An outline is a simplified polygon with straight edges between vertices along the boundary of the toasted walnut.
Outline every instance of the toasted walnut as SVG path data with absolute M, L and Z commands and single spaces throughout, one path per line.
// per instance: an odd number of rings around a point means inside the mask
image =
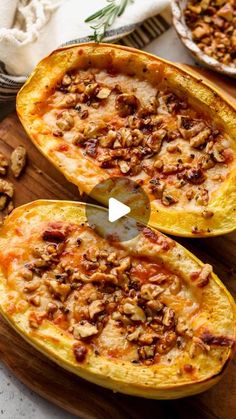
M 115 104 L 116 109 L 121 117 L 125 117 L 133 114 L 137 111 L 140 105 L 140 103 L 138 99 L 135 95 L 131 94 L 125 94 L 125 93 L 117 96 Z
M 148 301 L 146 305 L 148 305 L 146 306 L 155 312 L 158 312 L 162 310 L 163 306 L 163 304 L 158 300 L 152 300 Z
M 153 165 L 156 169 L 161 170 L 163 167 L 164 164 L 163 161 L 164 160 L 158 159 L 154 162 L 154 165 Z
M 200 167 L 195 167 L 197 168 L 192 168 L 187 171 L 185 177 L 187 181 L 193 184 L 200 184 L 204 182 L 206 178 L 205 174 L 204 173 Z
M 90 318 L 92 319 L 98 314 L 104 311 L 105 306 L 103 302 L 100 300 L 95 300 L 90 304 L 88 309 Z
M 206 154 L 202 156 L 201 156 L 198 161 L 199 165 L 203 168 L 201 169 L 207 170 L 213 167 L 214 167 L 215 163 L 211 157 L 210 155 Z
M 0 175 L 5 176 L 7 171 L 8 165 L 8 161 L 6 157 L 0 152 Z
M 112 130 L 109 130 L 106 136 L 100 138 L 99 143 L 101 146 L 102 147 L 106 148 L 107 147 L 112 147 L 117 137 L 117 135 L 116 131 Z
M 39 280 L 35 280 L 31 282 L 26 285 L 25 284 L 24 291 L 24 292 L 29 293 L 36 291 L 40 286 L 40 282 Z
M 5 195 L 1 195 L 0 198 L 0 211 L 2 211 L 6 208 L 8 200 L 7 196 Z
M 63 131 L 69 131 L 74 125 L 74 119 L 72 115 L 67 111 L 65 111 L 60 114 L 58 119 L 56 122 L 57 127 Z
M 130 163 L 126 162 L 128 161 L 120 160 L 118 163 L 118 165 L 120 169 L 121 173 L 126 174 L 130 171 L 131 167 Z
M 155 153 L 159 153 L 160 150 L 164 139 L 167 134 L 167 131 L 163 129 L 157 131 L 155 131 L 149 136 L 146 142 L 147 146 Z
M 182 135 L 184 139 L 189 139 L 195 136 L 196 135 L 205 128 L 205 124 L 203 122 L 199 121 L 192 120 L 190 117 L 181 115 L 178 115 L 177 118 L 177 123 L 179 130 Z
M 167 190 L 168 189 L 165 189 L 162 196 L 162 204 L 166 206 L 169 206 L 174 204 L 178 202 L 178 199 L 174 196 L 172 192 Z
M 141 307 L 137 306 L 136 304 L 126 303 L 125 303 L 123 307 L 124 313 L 130 316 L 133 321 L 140 321 L 144 322 L 146 319 L 145 313 L 144 312 Z
M 195 148 L 197 148 L 201 146 L 206 142 L 209 137 L 211 133 L 211 130 L 208 128 L 207 128 L 200 132 L 195 136 L 190 139 L 190 145 Z
M 111 90 L 109 88 L 105 87 L 104 87 L 100 89 L 96 96 L 99 99 L 107 99 L 109 96 L 111 92 Z
M 84 91 L 85 95 L 89 96 L 89 97 L 93 96 L 97 96 L 98 92 L 98 83 L 94 82 L 96 83 L 90 83 L 86 86 Z
M 167 147 L 167 151 L 170 153 L 181 153 L 181 149 L 179 145 L 177 144 L 172 144 L 168 146 Z
M 199 187 L 197 194 L 196 192 L 195 198 L 197 205 L 204 205 L 204 206 L 208 204 L 209 200 L 209 196 L 208 191 L 207 189 L 200 189 Z
M 79 323 L 75 325 L 74 324 L 73 333 L 75 338 L 82 339 L 87 338 L 91 336 L 96 335 L 98 332 L 97 326 L 93 325 L 87 321 L 84 320 Z
M 33 305 L 37 307 L 39 307 L 41 303 L 41 299 L 40 295 L 36 295 L 31 297 L 30 297 L 28 301 Z
M 12 198 L 14 193 L 14 189 L 12 183 L 9 182 L 2 179 L 0 179 L 0 194 L 4 194 L 10 198 Z
M 143 332 L 143 328 L 140 326 L 139 326 L 135 328 L 133 332 L 129 333 L 127 336 L 127 340 L 132 341 L 130 342 L 134 341 L 137 341 L 141 333 Z
M 204 210 L 202 213 L 203 218 L 208 219 L 212 218 L 214 214 L 214 212 L 209 210 Z
M 194 358 L 200 350 L 201 353 L 202 352 L 209 352 L 210 350 L 210 346 L 206 344 L 199 338 L 194 336 L 193 339 L 193 341 L 190 347 L 189 352 L 190 358 Z
M 181 282 L 179 277 L 175 276 L 174 276 L 172 280 L 172 282 L 169 288 L 171 293 L 175 295 L 179 293 L 181 289 Z
M 163 173 L 166 174 L 170 174 L 176 172 L 178 169 L 177 165 L 169 164 L 165 164 L 163 167 Z
M 201 288 L 205 286 L 209 283 L 210 277 L 211 273 L 212 275 L 213 270 L 212 266 L 208 264 L 205 264 L 202 269 L 199 275 L 198 274 L 197 282 L 197 286 Z
M 175 319 L 175 311 L 168 307 L 165 307 L 163 311 L 164 311 L 163 321 L 162 322 L 164 326 L 168 327 L 172 327 L 174 325 Z
M 161 354 L 163 354 L 167 353 L 173 348 L 176 343 L 177 337 L 175 332 L 174 331 L 170 331 L 166 333 L 165 334 L 157 343 L 156 346 L 156 351 Z
M 112 283 L 117 284 L 117 278 L 116 276 L 112 274 L 108 274 L 99 272 L 95 272 L 89 277 L 89 281 L 94 282 L 99 281 L 97 282 L 103 281 Z
M 165 182 L 160 180 L 156 178 L 152 178 L 154 179 L 151 179 L 149 183 L 150 183 L 150 187 L 152 192 L 157 199 L 162 198 L 163 192 L 165 188 Z
M 33 277 L 33 275 L 32 271 L 26 268 L 24 268 L 20 271 L 20 275 L 27 281 L 31 281 Z
M 154 299 L 162 293 L 165 290 L 158 285 L 152 284 L 143 284 L 141 288 L 141 297 L 145 299 L 146 300 L 152 300 Z
M 81 146 L 86 140 L 85 136 L 82 133 L 77 132 L 73 133 L 72 142 L 72 143 L 77 146 Z
M 71 289 L 70 285 L 68 284 L 61 284 L 57 281 L 55 280 L 51 280 L 49 284 L 49 287 L 52 293 L 59 297 L 61 301 L 65 301 Z
M 213 147 L 211 153 L 210 151 L 210 155 L 213 159 L 215 161 L 218 163 L 223 163 L 225 162 L 225 158 L 223 154 L 224 148 L 223 146 L 219 144 L 215 144 Z
M 154 341 L 158 339 L 158 334 L 154 332 L 149 332 L 145 333 L 141 333 L 138 339 L 139 344 L 146 345 L 151 345 Z
M 140 359 L 143 360 L 149 359 L 154 357 L 155 355 L 155 346 L 143 346 L 139 348 L 138 349 L 138 354 Z
M 71 84 L 72 81 L 70 76 L 67 74 L 65 74 L 62 80 L 62 84 L 63 86 L 67 86 Z

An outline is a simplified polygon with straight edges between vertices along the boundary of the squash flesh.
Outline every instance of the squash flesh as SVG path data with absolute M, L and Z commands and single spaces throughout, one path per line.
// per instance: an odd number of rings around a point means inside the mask
M 191 336 L 186 337 L 180 332 L 176 332 L 184 347 L 178 347 L 176 343 L 167 353 L 158 353 L 158 359 L 150 363 L 134 354 L 138 348 L 147 345 L 130 342 L 126 338 L 128 330 L 115 326 L 108 322 L 99 336 L 92 337 L 92 345 L 90 340 L 75 338 L 73 330 L 64 318 L 45 316 L 45 310 L 49 302 L 59 303 L 72 310 L 72 297 L 78 291 L 78 307 L 86 307 L 90 304 L 81 300 L 84 286 L 77 291 L 71 289 L 68 297 L 64 300 L 48 291 L 46 273 L 41 276 L 36 271 L 36 277 L 40 276 L 40 287 L 30 292 L 28 286 L 36 281 L 22 280 L 21 271 L 29 264 L 36 261 L 35 250 L 42 242 L 42 232 L 52 228 L 73 226 L 67 237 L 66 249 L 69 253 L 73 268 L 80 266 L 78 249 L 74 247 L 74 241 L 78 236 L 82 240 L 83 252 L 91 248 L 91 242 L 99 250 L 109 249 L 114 252 L 114 247 L 92 233 L 92 242 L 81 227 L 85 220 L 84 204 L 58 201 L 38 201 L 19 208 L 9 217 L 1 231 L 0 240 L 0 296 L 1 312 L 14 328 L 31 344 L 60 365 L 76 374 L 93 382 L 120 392 L 153 398 L 177 398 L 203 391 L 218 381 L 225 366 L 233 355 L 235 338 L 235 307 L 232 297 L 214 274 L 210 274 L 207 282 L 199 287 L 199 273 L 204 269 L 204 265 L 179 244 L 157 232 L 150 234 L 151 230 L 121 246 L 122 258 L 130 256 L 135 264 L 139 259 L 144 267 L 147 260 L 153 266 L 158 265 L 158 272 L 168 277 L 177 276 L 181 279 L 182 287 L 180 293 L 172 295 L 163 284 L 164 291 L 158 299 L 166 306 L 174 310 L 177 323 L 182 316 L 192 332 L 197 343 L 196 354 L 192 357 L 190 347 L 194 341 Z M 87 349 L 85 360 L 77 362 L 74 351 L 74 346 L 82 343 Z M 32 313 L 42 316 L 39 325 L 32 325 Z M 111 340 L 121 332 L 121 351 L 116 341 L 115 346 Z M 31 298 L 39 294 L 42 302 L 37 307 Z M 47 236 L 43 244 L 49 246 L 53 245 Z M 48 270 L 51 275 L 57 269 L 53 267 Z M 124 351 L 124 341 L 129 349 Z M 131 363 L 134 358 L 139 363 Z M 135 328 L 141 326 L 139 321 Z M 106 330 L 110 324 L 111 331 Z M 201 339 L 199 347 L 197 339 Z M 99 349 L 97 354 L 94 348 Z
M 85 155 L 83 148 L 74 146 L 63 138 L 52 134 L 50 119 L 57 106 L 55 102 L 50 102 L 50 98 L 55 96 L 55 85 L 60 83 L 65 73 L 85 68 L 88 73 L 95 67 L 99 72 L 98 76 L 100 81 L 108 80 L 110 84 L 124 80 L 123 90 L 131 91 L 136 86 L 140 90 L 139 99 L 153 97 L 157 85 L 162 86 L 164 79 L 170 92 L 174 92 L 179 98 L 187 98 L 190 108 L 203 114 L 203 120 L 209 120 L 213 127 L 217 127 L 221 130 L 223 136 L 228 143 L 233 160 L 229 162 L 227 169 L 223 163 L 217 164 L 207 172 L 208 180 L 200 185 L 192 185 L 196 195 L 209 189 L 209 203 L 195 205 L 195 198 L 186 199 L 187 186 L 175 187 L 174 195 L 177 195 L 177 202 L 169 206 L 163 205 L 159 198 L 153 196 L 148 183 L 153 176 L 149 177 L 144 187 L 146 191 L 150 196 L 152 211 L 150 224 L 161 230 L 175 235 L 200 237 L 205 236 L 212 236 L 232 231 L 235 227 L 236 218 L 235 213 L 235 138 L 236 134 L 235 125 L 235 109 L 206 85 L 173 65 L 150 55 L 115 46 L 85 44 L 81 46 L 75 46 L 57 51 L 41 62 L 29 80 L 18 95 L 17 104 L 18 114 L 31 139 L 44 155 L 62 171 L 67 178 L 78 186 L 81 192 L 90 194 L 96 184 L 112 176 L 122 175 L 114 170 L 101 168 L 97 161 Z M 108 114 L 112 113 L 112 108 L 107 107 L 107 115 L 105 105 L 97 109 L 88 108 L 92 119 L 105 119 L 109 122 Z M 168 142 L 157 157 L 161 159 L 168 157 L 169 165 L 181 155 L 166 152 Z M 103 71 L 112 67 L 118 72 L 118 76 L 112 75 L 110 79 Z M 185 153 L 201 155 L 201 149 L 191 148 Z M 183 150 L 187 144 L 186 140 L 178 138 L 177 144 Z M 76 125 L 76 129 L 81 130 L 83 125 L 86 121 L 81 119 Z M 163 179 L 163 173 L 157 170 L 154 174 L 154 178 Z M 97 201 L 107 204 L 102 196 L 96 196 Z M 133 180 L 142 178 L 143 173 L 131 177 Z M 183 161 L 191 167 L 197 163 Z M 203 216 L 206 211 L 214 216 L 208 217 Z M 223 176 L 221 181 L 212 179 Z M 65 107 L 60 107 L 59 112 L 64 111 Z M 147 69 L 144 77 L 143 68 Z M 112 93 L 107 101 L 112 100 Z M 124 71 L 128 78 L 125 81 Z M 82 108 L 88 110 L 83 103 Z M 196 114 L 195 119 L 200 117 Z

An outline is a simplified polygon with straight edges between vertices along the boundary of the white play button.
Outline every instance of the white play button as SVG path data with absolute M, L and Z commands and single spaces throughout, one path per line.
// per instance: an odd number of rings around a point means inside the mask
M 131 211 L 130 207 L 124 204 L 120 201 L 114 198 L 109 198 L 109 213 L 108 218 L 110 222 L 114 222 L 126 215 Z

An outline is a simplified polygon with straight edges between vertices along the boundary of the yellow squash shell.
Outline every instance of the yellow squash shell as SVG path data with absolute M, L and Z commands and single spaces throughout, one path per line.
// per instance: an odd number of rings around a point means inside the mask
M 65 258 L 69 249 L 69 261 L 75 267 L 78 262 L 78 245 L 83 245 L 83 253 L 95 246 L 95 250 L 103 252 L 110 244 L 90 230 L 89 234 L 93 234 L 93 240 L 82 230 L 86 228 L 85 204 L 66 201 L 36 201 L 18 208 L 8 217 L 0 232 L 0 309 L 3 316 L 24 339 L 60 366 L 87 380 L 115 391 L 148 398 L 165 399 L 184 397 L 206 390 L 218 381 L 233 355 L 236 335 L 235 310 L 234 300 L 209 265 L 205 265 L 183 247 L 173 240 L 154 230 L 147 228 L 137 237 L 127 242 L 119 243 L 119 250 L 132 257 L 150 262 L 152 267 L 156 264 L 162 269 L 167 269 L 169 278 L 178 276 L 182 282 L 182 290 L 173 294 L 166 288 L 162 290 L 162 301 L 176 311 L 176 324 L 182 319 L 182 328 L 179 332 L 179 342 L 166 354 L 161 351 L 154 363 L 140 362 L 133 363 L 128 352 L 124 352 L 123 344 L 127 346 L 126 333 L 118 324 L 105 332 L 105 328 L 96 340 L 89 340 L 85 342 L 87 353 L 85 359 L 76 359 L 73 350 L 81 341 L 73 335 L 74 322 L 68 329 L 63 316 L 53 317 L 53 304 L 68 305 L 70 314 L 77 308 L 81 311 L 80 296 L 83 291 L 72 289 L 64 300 L 64 294 L 53 294 L 49 292 L 51 279 L 45 270 L 49 255 L 53 255 L 53 240 L 59 243 L 63 231 L 68 228 L 68 235 L 64 252 L 61 257 Z M 40 264 L 35 264 L 40 254 L 41 245 L 46 246 L 47 253 L 43 250 Z M 54 282 L 53 287 L 68 286 L 67 282 Z M 97 207 L 97 211 L 106 216 L 106 209 Z M 30 269 L 35 273 L 35 280 L 28 276 Z M 103 285 L 97 277 L 97 286 Z M 72 304 L 75 291 L 78 295 Z M 49 273 L 53 276 L 53 266 Z M 196 351 L 191 347 L 196 344 Z M 131 350 L 137 348 L 135 343 Z M 55 228 L 61 231 L 52 232 Z M 52 300 L 48 307 L 48 299 Z M 40 276 L 40 266 L 43 270 Z M 41 320 L 35 325 L 37 319 Z

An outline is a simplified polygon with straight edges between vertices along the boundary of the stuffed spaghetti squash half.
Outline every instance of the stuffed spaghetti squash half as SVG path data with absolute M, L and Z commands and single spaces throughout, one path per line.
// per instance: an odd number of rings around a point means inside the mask
M 165 399 L 182 397 L 204 391 L 219 380 L 234 351 L 236 334 L 234 301 L 224 286 L 213 272 L 211 266 L 203 263 L 175 241 L 152 229 L 145 227 L 138 237 L 126 242 L 111 242 L 100 236 L 86 223 L 85 204 L 65 201 L 37 201 L 18 208 L 9 216 L 0 232 L 0 303 L 1 313 L 10 324 L 31 344 L 62 367 L 92 382 L 116 391 L 149 398 Z M 106 208 L 96 208 L 107 217 Z
M 214 236 L 232 231 L 236 226 L 236 140 L 236 112 L 231 104 L 203 81 L 173 64 L 143 52 L 115 45 L 98 44 L 80 44 L 57 50 L 38 64 L 35 70 L 18 95 L 17 110 L 22 123 L 33 142 L 46 157 L 71 181 L 79 187 L 80 191 L 93 195 L 94 187 L 105 179 L 118 176 L 131 179 L 141 185 L 150 198 L 152 208 L 150 224 L 165 232 L 182 236 Z M 107 204 L 104 193 L 98 193 L 94 198 L 103 204 Z

